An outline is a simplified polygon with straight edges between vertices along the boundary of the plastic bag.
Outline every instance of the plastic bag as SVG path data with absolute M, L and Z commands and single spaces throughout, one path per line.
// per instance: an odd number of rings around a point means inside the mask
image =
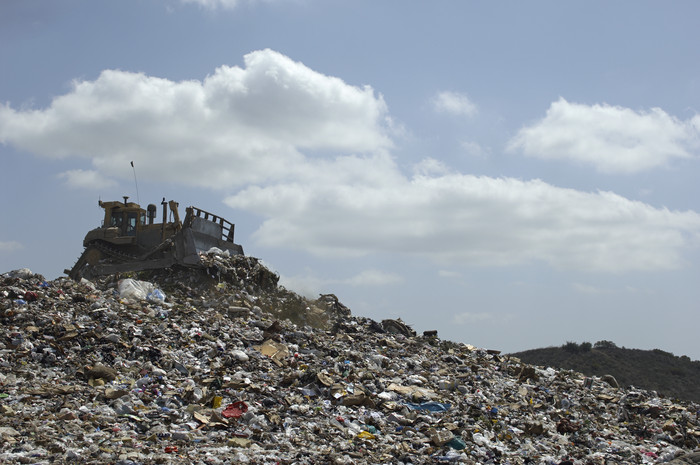
M 152 302 L 157 302 L 161 303 L 165 301 L 166 297 L 165 295 L 160 289 L 156 288 L 152 292 L 148 293 L 147 297 L 147 301 L 148 300 Z
M 30 269 L 26 268 L 22 268 L 22 269 L 13 270 L 8 273 L 6 273 L 9 277 L 14 278 L 27 279 L 31 278 L 34 274 Z
M 150 282 L 140 281 L 128 278 L 120 281 L 118 287 L 120 297 L 129 300 L 155 300 L 161 302 L 165 300 L 165 295 Z
M 225 257 L 230 257 L 230 252 L 229 250 L 225 250 L 225 251 L 217 247 L 212 247 L 205 253 L 208 255 L 217 255 Z
M 242 401 L 237 401 L 228 405 L 220 414 L 225 418 L 238 418 L 248 411 L 248 406 Z

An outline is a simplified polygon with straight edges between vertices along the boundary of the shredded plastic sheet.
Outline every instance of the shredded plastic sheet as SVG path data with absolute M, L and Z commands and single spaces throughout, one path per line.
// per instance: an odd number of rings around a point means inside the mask
M 407 402 L 405 405 L 411 410 L 415 410 L 435 412 L 442 412 L 446 411 L 450 409 L 451 405 L 447 403 L 429 402 L 425 402 L 419 404 Z

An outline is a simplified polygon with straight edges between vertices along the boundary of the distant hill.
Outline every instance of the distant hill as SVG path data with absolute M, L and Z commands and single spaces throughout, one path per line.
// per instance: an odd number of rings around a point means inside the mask
M 688 356 L 678 356 L 658 349 L 648 350 L 621 348 L 609 341 L 599 341 L 594 344 L 569 342 L 560 347 L 552 347 L 536 349 L 510 354 L 532 365 L 573 370 L 589 376 L 613 375 L 621 387 L 633 386 L 647 390 L 653 390 L 667 397 L 700 402 L 700 361 L 692 361 Z

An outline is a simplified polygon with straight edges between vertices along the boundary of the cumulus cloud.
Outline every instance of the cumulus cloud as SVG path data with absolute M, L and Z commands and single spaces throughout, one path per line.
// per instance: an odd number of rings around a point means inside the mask
M 22 249 L 23 248 L 22 244 L 16 241 L 0 241 L 0 252 L 11 252 Z
M 103 176 L 95 170 L 87 170 L 78 169 L 74 170 L 71 170 L 58 174 L 59 178 L 63 179 L 68 186 L 73 188 L 88 189 L 96 190 L 97 189 L 107 188 L 116 185 L 115 181 Z
M 415 174 L 422 175 L 440 175 L 445 174 L 449 172 L 449 168 L 441 161 L 433 158 L 425 158 L 418 163 L 414 165 L 413 170 Z
M 383 174 L 384 182 L 379 183 L 357 178 L 352 182 L 333 182 L 334 177 L 327 174 L 343 172 L 337 167 L 298 182 L 246 188 L 226 200 L 231 207 L 250 210 L 268 217 L 255 234 L 255 239 L 266 246 L 299 248 L 318 255 L 344 257 L 392 253 L 416 256 L 442 264 L 504 266 L 542 261 L 558 268 L 614 272 L 632 270 L 674 269 L 683 265 L 683 249 L 697 245 L 700 229 L 700 215 L 691 211 L 681 212 L 661 209 L 608 192 L 589 193 L 553 186 L 540 180 L 524 181 L 508 178 L 495 178 L 458 174 L 431 176 L 416 175 L 409 179 L 397 175 L 395 166 L 378 156 L 375 160 L 364 162 Z
M 273 50 L 261 50 L 244 56 L 245 68 L 221 66 L 203 80 L 175 82 L 138 73 L 113 70 L 104 70 L 96 80 L 75 82 L 70 93 L 55 98 L 47 109 L 15 110 L 7 104 L 0 106 L 0 141 L 46 157 L 83 157 L 92 160 L 94 170 L 103 175 L 129 177 L 129 161 L 137 160 L 141 169 L 153 174 L 154 179 L 204 187 L 227 188 L 293 176 L 304 167 L 304 151 L 324 151 L 328 153 L 364 153 L 391 148 L 391 140 L 387 134 L 389 123 L 385 102 L 369 87 L 351 86 L 339 79 L 321 74 Z
M 568 102 L 561 98 L 552 104 L 543 119 L 520 130 L 508 146 L 511 151 L 519 150 L 528 156 L 544 159 L 564 159 L 590 164 L 603 173 L 634 173 L 665 165 L 675 159 L 684 159 L 694 157 L 693 152 L 700 144 L 700 115 L 686 121 L 679 120 L 656 107 L 647 112 L 639 112 L 626 108 L 604 104 L 590 106 Z
M 357 87 L 317 72 L 272 50 L 261 50 L 244 56 L 245 67 L 222 66 L 201 81 L 175 82 L 138 73 L 106 70 L 96 80 L 75 82 L 71 92 L 55 98 L 47 109 L 16 109 L 0 103 L 0 141 L 48 158 L 79 157 L 92 162 L 92 169 L 67 171 L 61 175 L 70 185 L 96 188 L 113 176 L 131 178 L 130 160 L 157 180 L 234 192 L 225 199 L 230 206 L 252 212 L 265 218 L 253 237 L 260 245 L 299 249 L 316 255 L 332 257 L 396 254 L 438 262 L 445 268 L 466 265 L 506 266 L 540 261 L 559 268 L 611 271 L 672 269 L 683 265 L 683 253 L 698 242 L 700 214 L 653 207 L 609 192 L 583 192 L 554 186 L 539 180 L 528 181 L 454 173 L 439 160 L 426 159 L 416 165 L 411 176 L 405 175 L 391 154 L 393 127 L 384 99 L 369 87 Z M 655 140 L 690 140 L 688 125 L 659 112 L 641 114 L 610 107 L 600 107 L 626 121 L 638 122 L 649 130 L 633 132 L 644 135 L 666 122 L 666 133 L 678 132 L 676 139 L 657 136 Z M 548 115 L 544 122 L 522 131 L 513 144 L 529 152 L 531 143 L 549 139 L 535 134 L 552 125 Z M 395 282 L 398 277 L 374 271 L 363 273 L 345 283 L 360 285 Z M 560 100 L 549 110 L 553 115 L 573 111 L 583 115 L 598 112 Z M 570 117 L 551 117 L 572 132 Z M 595 136 L 603 129 L 588 130 Z
M 461 93 L 446 91 L 438 93 L 433 99 L 432 102 L 434 110 L 440 113 L 445 113 L 457 116 L 474 116 L 478 110 L 476 105 L 469 99 L 467 95 Z

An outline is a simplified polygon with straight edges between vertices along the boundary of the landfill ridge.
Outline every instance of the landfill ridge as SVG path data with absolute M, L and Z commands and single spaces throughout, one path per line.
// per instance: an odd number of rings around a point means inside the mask
M 418 335 L 401 319 L 378 321 L 353 315 L 332 293 L 308 300 L 278 285 L 278 277 L 255 258 L 204 254 L 205 269 L 177 268 L 109 276 L 91 281 L 62 278 L 49 281 L 25 268 L 0 274 L 0 463 L 46 464 L 63 463 L 108 464 L 546 464 L 551 465 L 700 463 L 698 404 L 664 398 L 649 390 L 616 387 L 613 380 L 525 364 L 516 358 L 464 344 L 440 339 L 433 331 Z

